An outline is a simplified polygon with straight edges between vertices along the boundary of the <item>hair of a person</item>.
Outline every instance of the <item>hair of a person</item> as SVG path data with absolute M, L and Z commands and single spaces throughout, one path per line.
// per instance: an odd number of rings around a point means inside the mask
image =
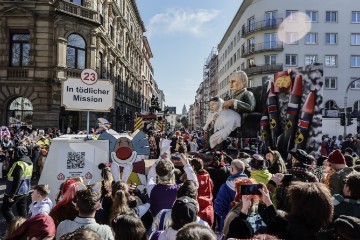
M 198 173 L 196 174 L 203 172 L 204 170 L 204 165 L 202 160 L 198 158 L 193 158 L 192 160 L 191 158 L 190 164 L 193 168 L 195 173 Z
M 289 210 L 288 212 L 289 216 L 294 217 L 300 220 L 310 231 L 317 232 L 329 224 L 332 220 L 334 209 L 332 201 L 332 197 L 330 192 L 328 188 L 325 184 L 316 182 L 317 183 L 294 182 L 289 188 L 287 193 L 289 200 Z M 316 208 L 313 207 L 316 202 Z
M 177 193 L 177 198 L 184 197 L 182 196 L 187 196 L 191 198 L 196 200 L 198 196 L 198 190 L 195 184 L 192 180 L 186 180 L 179 189 Z
M 234 159 L 231 163 L 231 167 L 233 167 L 236 172 L 239 173 L 243 173 L 245 169 L 245 165 L 244 164 L 241 160 L 237 159 Z
M 175 181 L 181 181 L 181 178 L 183 174 L 182 173 L 180 169 L 175 168 L 174 171 Z
M 128 200 L 130 196 L 129 189 L 128 185 L 126 183 L 122 182 L 117 182 L 112 185 L 112 197 L 113 203 L 112 208 L 112 212 L 110 220 L 114 219 L 117 215 L 126 212 L 128 212 L 130 209 L 128 205 Z
M 236 204 L 237 203 L 241 201 L 242 197 L 242 195 L 240 191 L 241 185 L 246 184 L 257 184 L 257 181 L 255 179 L 249 178 L 238 178 L 234 180 L 236 193 L 234 199 L 231 203 L 231 205 L 233 208 Z M 253 200 L 259 200 L 258 196 L 256 199 L 254 197 Z
M 4 239 L 8 238 L 6 237 L 8 236 L 15 232 L 26 220 L 26 218 L 20 217 L 15 217 L 10 223 L 8 228 L 5 233 Z
M 356 199 L 360 199 L 360 173 L 356 172 L 352 172 L 354 173 L 349 174 L 346 179 L 346 184 L 349 188 L 351 195 L 352 198 Z
M 242 82 L 243 80 L 243 82 L 245 89 L 248 85 L 248 78 L 247 74 L 243 71 L 239 70 L 240 71 L 236 71 L 232 73 L 230 74 L 232 75 L 236 75 Z
M 208 227 L 195 222 L 191 223 L 189 223 L 184 226 L 180 229 L 176 235 L 176 240 L 187 240 L 192 239 L 211 240 L 217 240 L 217 237 L 215 233 Z
M 78 189 L 78 184 L 79 183 L 75 182 L 71 184 L 70 184 L 67 189 L 66 192 L 63 193 L 61 201 L 60 201 L 56 204 L 52 210 L 53 211 L 59 208 L 60 206 L 65 205 L 70 202 L 76 199 L 76 193 Z
M 164 161 L 159 161 L 157 165 L 156 166 L 156 172 L 160 180 L 169 180 L 173 177 L 174 173 L 174 166 L 172 162 L 168 160 L 162 160 Z
M 85 190 L 81 190 L 77 191 L 76 195 L 77 199 L 77 206 L 79 209 L 79 213 L 81 214 L 88 215 L 94 213 L 97 209 L 98 206 L 100 202 L 100 197 L 101 197 L 99 193 L 91 189 L 83 189 Z
M 213 97 L 208 101 L 211 102 L 211 101 L 218 102 L 219 101 L 219 97 Z
M 96 232 L 95 231 L 85 227 L 80 227 L 74 231 L 66 234 L 60 237 L 60 240 L 102 240 L 102 237 Z
M 344 156 L 346 164 L 348 167 L 353 167 L 354 165 L 354 160 L 352 156 L 347 154 L 344 155 Z
M 111 223 L 111 226 L 115 234 L 115 240 L 146 240 L 147 238 L 146 234 L 146 230 L 141 220 L 135 213 L 131 212 L 126 212 L 116 216 Z
M 35 190 L 43 197 L 45 197 L 49 195 L 50 193 L 50 188 L 48 184 L 38 184 L 40 185 L 36 185 L 34 188 L 34 190 Z
M 285 163 L 280 153 L 281 152 L 275 151 L 277 150 L 272 150 L 271 153 L 273 157 L 274 163 L 272 164 L 278 163 L 279 165 L 280 173 L 286 173 L 287 170 L 286 167 Z
M 263 234 L 265 233 L 261 234 L 258 234 L 253 236 L 252 239 L 255 240 L 279 240 L 279 238 L 275 236 L 267 234 Z

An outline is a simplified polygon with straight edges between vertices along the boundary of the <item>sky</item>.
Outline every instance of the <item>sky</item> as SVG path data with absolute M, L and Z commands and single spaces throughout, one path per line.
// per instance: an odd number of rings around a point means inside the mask
M 168 106 L 176 106 L 178 115 L 181 113 L 184 103 L 188 111 L 190 104 L 194 104 L 196 91 L 203 78 L 203 66 L 213 47 L 217 48 L 217 46 L 221 40 L 235 15 L 243 0 L 136 0 L 139 11 L 147 31 L 144 34 L 148 39 L 153 55 L 151 61 L 154 71 L 154 75 L 159 88 L 164 91 L 165 97 L 165 104 Z

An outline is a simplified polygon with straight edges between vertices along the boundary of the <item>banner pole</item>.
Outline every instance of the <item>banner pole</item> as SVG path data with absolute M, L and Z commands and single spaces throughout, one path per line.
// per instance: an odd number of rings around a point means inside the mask
M 87 138 L 89 135 L 89 117 L 90 119 L 89 115 L 89 111 L 87 111 Z

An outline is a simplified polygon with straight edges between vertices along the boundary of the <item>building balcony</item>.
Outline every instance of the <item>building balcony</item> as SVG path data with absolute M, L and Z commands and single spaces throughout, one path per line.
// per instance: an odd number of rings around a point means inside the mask
M 64 0 L 56 0 L 54 4 L 54 12 L 67 15 L 81 19 L 92 23 L 96 25 L 100 25 L 99 19 L 98 12 L 92 9 L 90 5 L 84 6 L 78 5 L 68 1 Z
M 283 70 L 283 64 L 266 64 L 264 65 L 258 65 L 254 66 L 244 69 L 245 73 L 249 76 L 261 74 L 270 74 L 278 72 Z
M 19 68 L 11 68 L 7 69 L 7 77 L 10 78 L 28 78 L 29 76 L 29 69 Z
M 278 26 L 282 23 L 283 19 L 281 18 L 277 18 L 279 19 L 272 19 L 260 21 L 253 24 L 248 25 L 243 28 L 242 29 L 242 38 L 244 38 L 251 34 L 252 34 L 259 31 L 274 29 L 278 28 Z
M 283 51 L 284 47 L 283 46 L 283 42 L 279 41 L 274 41 L 270 42 L 266 42 L 255 44 L 249 45 L 242 49 L 241 57 L 244 58 L 245 58 L 254 54 L 263 52 L 282 51 Z

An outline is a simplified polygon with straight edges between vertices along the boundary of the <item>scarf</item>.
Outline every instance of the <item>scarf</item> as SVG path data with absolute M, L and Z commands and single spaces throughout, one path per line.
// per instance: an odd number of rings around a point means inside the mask
M 351 198 L 346 198 L 343 196 L 339 194 L 335 194 L 333 197 L 333 205 L 336 206 L 340 204 L 341 202 L 345 202 L 356 205 L 360 205 L 360 200 L 350 199 Z

